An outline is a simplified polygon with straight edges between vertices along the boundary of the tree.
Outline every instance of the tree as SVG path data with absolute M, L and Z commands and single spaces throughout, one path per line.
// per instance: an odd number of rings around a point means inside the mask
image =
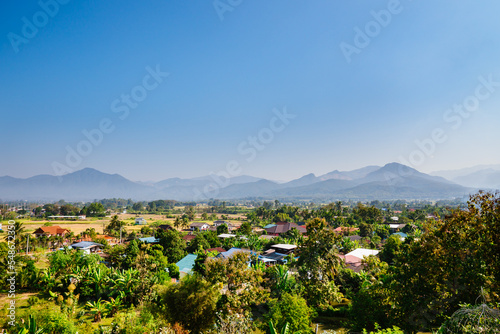
M 339 246 L 342 240 L 342 236 L 329 229 L 324 219 L 315 218 L 307 223 L 307 230 L 308 236 L 299 248 L 299 258 L 297 265 L 300 279 L 304 286 L 306 299 L 311 306 L 321 309 L 325 309 L 332 305 L 342 297 L 334 281 L 335 276 L 342 264 L 341 260 L 337 255 Z
M 270 321 L 271 321 L 279 328 L 284 327 L 288 323 L 290 333 L 311 333 L 311 329 L 310 327 L 311 321 L 310 317 L 311 311 L 305 300 L 301 296 L 285 293 L 280 300 L 279 300 L 272 305 L 268 316 Z
M 91 301 L 87 302 L 86 306 L 90 313 L 94 315 L 94 322 L 99 322 L 102 320 L 102 316 L 106 310 L 105 304 L 101 302 L 100 298 L 98 301 L 92 302 Z
M 176 263 L 182 259 L 186 255 L 185 250 L 186 245 L 184 240 L 180 236 L 179 232 L 170 230 L 165 231 L 163 230 L 159 230 L 157 236 L 159 240 L 159 244 L 163 247 L 163 252 L 165 256 L 167 256 L 169 263 Z
M 359 235 L 363 237 L 370 237 L 370 239 L 373 235 L 373 232 L 374 228 L 372 224 L 363 222 L 359 226 L 360 231 Z
M 218 226 L 217 225 L 216 232 L 217 230 L 217 235 L 228 233 L 228 228 L 227 224 L 222 224 Z
M 82 210 L 82 214 L 84 214 L 90 217 L 104 217 L 105 215 L 105 210 L 104 206 L 100 203 L 96 202 L 92 203 L 87 207 L 84 207 Z
M 137 202 L 132 205 L 133 212 L 134 211 L 139 212 L 143 210 L 144 208 L 144 206 L 142 202 Z
M 164 293 L 162 299 L 167 311 L 166 317 L 173 323 L 178 322 L 185 328 L 195 333 L 199 333 L 212 327 L 216 317 L 216 304 L 220 294 L 217 287 L 204 280 L 201 276 L 195 275 L 188 275 L 178 284 L 170 285 Z
M 456 209 L 445 221 L 428 221 L 424 226 L 425 232 L 418 242 L 408 237 L 394 259 L 395 265 L 388 268 L 392 275 L 391 298 L 395 305 L 393 317 L 400 322 L 404 330 L 413 331 L 429 328 L 441 323 L 464 303 L 473 304 L 483 287 L 491 302 L 500 301 L 500 231 L 500 194 L 480 193 L 469 198 L 467 210 Z
M 386 241 L 382 250 L 379 255 L 379 258 L 383 261 L 387 262 L 389 264 L 393 264 L 394 259 L 397 255 L 403 243 L 398 235 L 391 235 Z
M 221 303 L 224 304 L 223 308 L 225 312 L 243 314 L 249 310 L 250 306 L 261 302 L 263 298 L 267 293 L 260 288 L 263 272 L 258 268 L 249 267 L 250 258 L 250 254 L 241 251 L 235 253 L 232 257 L 228 258 L 207 259 L 205 262 L 205 277 L 207 281 L 214 285 L 221 283 L 227 290 Z
M 189 221 L 193 221 L 195 219 L 195 215 L 196 216 L 194 207 L 190 205 L 191 206 L 186 206 L 185 210 L 185 214 L 187 215 Z
M 119 236 L 120 234 L 120 230 L 127 224 L 124 222 L 119 220 L 117 215 L 114 215 L 111 220 L 109 224 L 104 228 L 104 232 L 110 235 L 115 236 Z
M 253 229 L 252 230 L 252 225 L 248 222 L 244 222 L 240 227 L 238 231 L 240 234 L 247 235 L 247 236 L 251 234 Z

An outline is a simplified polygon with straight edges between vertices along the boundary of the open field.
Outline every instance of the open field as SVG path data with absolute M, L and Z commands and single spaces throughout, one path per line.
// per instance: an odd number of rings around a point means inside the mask
M 100 218 L 88 218 L 85 220 L 28 220 L 30 219 L 19 220 L 24 224 L 26 233 L 32 233 L 41 226 L 45 226 L 46 222 L 52 225 L 56 225 L 69 230 L 76 235 L 79 234 L 89 228 L 94 228 L 98 234 L 103 234 L 104 227 L 108 224 L 111 219 L 111 216 Z M 173 224 L 175 218 L 167 218 L 163 215 L 153 214 L 145 214 L 141 215 L 133 214 L 117 214 L 118 218 L 128 224 L 124 229 L 128 232 L 139 232 L 144 225 L 135 225 L 135 218 L 140 217 L 144 218 L 148 224 L 159 221 Z M 244 216 L 238 215 L 227 215 L 228 219 L 226 220 L 236 225 L 242 224 L 240 219 L 244 219 Z M 202 220 L 198 214 L 194 222 L 203 222 L 210 225 L 214 222 L 210 220 Z

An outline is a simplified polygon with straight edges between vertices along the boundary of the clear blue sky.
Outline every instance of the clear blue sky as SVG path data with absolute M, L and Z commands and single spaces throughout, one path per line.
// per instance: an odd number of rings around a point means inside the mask
M 500 3 L 496 1 L 383 1 L 337 1 L 243 0 L 237 7 L 216 10 L 212 1 L 74 1 L 45 8 L 53 15 L 45 14 L 36 0 L 2 2 L 0 6 L 0 79 L 2 127 L 0 175 L 27 177 L 37 174 L 55 174 L 54 164 L 72 170 L 90 167 L 109 173 L 118 173 L 133 180 L 159 180 L 171 177 L 194 177 L 225 170 L 229 161 L 237 161 L 243 174 L 282 180 L 295 178 L 311 172 L 321 174 L 337 169 L 348 170 L 364 166 L 413 159 L 413 167 L 425 172 L 442 169 L 455 169 L 474 165 L 499 163 L 500 85 L 479 86 L 480 104 L 469 113 L 446 112 L 455 104 L 473 103 L 480 76 L 500 83 Z M 86 138 L 81 131 L 96 129 L 103 120 L 113 129 L 90 147 L 90 153 L 69 166 L 66 160 L 68 147 L 76 150 Z M 122 94 L 144 93 L 143 78 L 158 67 L 169 74 L 124 116 Z M 274 118 L 273 108 L 295 115 L 284 128 Z M 266 141 L 257 143 L 262 150 L 253 155 L 248 137 L 260 134 Z M 423 149 L 417 147 L 416 140 L 434 141 Z M 357 50 L 346 58 L 346 44 Z M 152 77 L 146 77 L 147 87 L 157 84 Z M 431 135 L 438 128 L 442 130 L 437 141 Z M 271 121 L 279 131 L 268 132 Z M 372 36 L 357 37 L 359 30 Z M 376 23 L 373 11 L 379 14 L 380 23 Z

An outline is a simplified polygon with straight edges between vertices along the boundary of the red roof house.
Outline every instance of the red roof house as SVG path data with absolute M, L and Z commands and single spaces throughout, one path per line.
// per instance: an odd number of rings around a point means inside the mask
M 63 236 L 68 233 L 71 232 L 67 229 L 62 228 L 59 226 L 41 226 L 41 227 L 34 231 L 34 233 L 36 237 L 45 236 Z

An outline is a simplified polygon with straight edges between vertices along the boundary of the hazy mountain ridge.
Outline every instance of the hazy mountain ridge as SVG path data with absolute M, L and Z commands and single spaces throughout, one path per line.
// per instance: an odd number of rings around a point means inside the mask
M 342 172 L 337 170 L 317 177 L 313 174 L 307 174 L 300 178 L 283 183 L 279 183 L 265 179 L 244 175 L 229 179 L 220 178 L 213 175 L 191 179 L 171 178 L 156 182 L 133 182 L 117 174 L 109 174 L 88 168 L 59 177 L 48 175 L 39 175 L 24 179 L 15 178 L 8 176 L 0 177 L 0 200 L 37 200 L 56 201 L 62 199 L 69 201 L 88 201 L 105 198 L 130 198 L 134 200 L 174 199 L 183 201 L 200 200 L 212 198 L 227 199 L 259 198 L 266 199 L 295 199 L 312 200 L 317 199 L 330 200 L 351 198 L 360 200 L 377 199 L 442 199 L 466 196 L 475 190 L 457 184 L 441 177 L 422 173 L 412 168 L 396 163 L 390 163 L 382 167 L 369 166 L 351 171 Z
M 500 165 L 479 165 L 477 166 L 456 170 L 440 171 L 431 173 L 431 175 L 441 176 L 463 186 L 468 187 L 487 189 L 500 189 Z

